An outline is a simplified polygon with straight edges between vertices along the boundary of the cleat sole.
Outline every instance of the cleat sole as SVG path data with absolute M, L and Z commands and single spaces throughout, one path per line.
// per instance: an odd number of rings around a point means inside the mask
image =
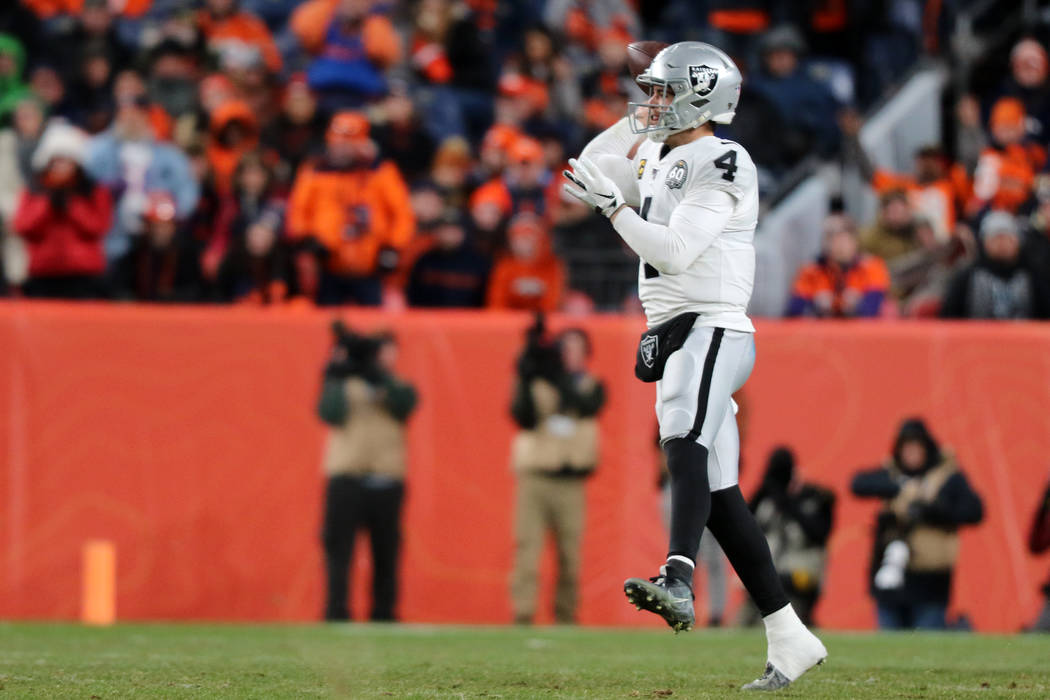
M 662 602 L 656 602 L 657 595 L 648 588 L 652 584 L 648 584 L 638 579 L 630 579 L 624 583 L 624 589 L 628 602 L 634 605 L 637 610 L 645 610 L 661 616 L 676 634 L 683 631 L 689 631 L 693 629 L 694 619 L 685 618 L 675 613 L 671 606 L 666 606 Z

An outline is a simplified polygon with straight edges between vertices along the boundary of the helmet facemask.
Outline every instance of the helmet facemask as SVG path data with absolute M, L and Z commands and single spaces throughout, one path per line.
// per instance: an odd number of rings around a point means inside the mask
M 636 79 L 639 84 L 648 87 L 649 99 L 645 102 L 628 102 L 628 117 L 631 130 L 636 134 L 645 134 L 653 141 L 662 142 L 674 132 L 688 128 L 692 125 L 683 124 L 679 112 L 676 108 L 678 101 L 689 98 L 689 85 L 684 81 L 676 80 L 668 82 L 651 77 L 647 71 Z

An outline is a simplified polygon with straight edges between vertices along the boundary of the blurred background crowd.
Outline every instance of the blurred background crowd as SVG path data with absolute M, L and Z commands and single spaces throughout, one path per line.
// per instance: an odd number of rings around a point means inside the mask
M 188 302 L 510 308 L 577 312 L 635 310 L 636 260 L 603 219 L 561 196 L 561 168 L 590 138 L 624 116 L 627 100 L 642 97 L 628 67 L 626 45 L 633 40 L 706 40 L 731 52 L 746 76 L 737 119 L 720 133 L 745 145 L 759 166 L 764 205 L 774 204 L 816 160 L 860 169 L 881 199 L 875 221 L 857 221 L 837 211 L 825 221 L 822 255 L 798 271 L 784 315 L 885 317 L 899 315 L 1008 318 L 1050 317 L 1050 182 L 1045 175 L 1050 93 L 1047 53 L 1037 3 L 897 0 L 721 1 L 535 0 L 17 0 L 0 12 L 0 224 L 3 236 L 0 295 Z M 916 152 L 914 172 L 890 172 L 872 166 L 858 138 L 864 115 L 893 93 L 914 66 L 968 51 L 957 39 L 963 18 L 968 32 L 995 35 L 951 82 L 943 143 L 931 143 Z M 1003 32 L 998 19 L 1020 9 L 1032 20 Z

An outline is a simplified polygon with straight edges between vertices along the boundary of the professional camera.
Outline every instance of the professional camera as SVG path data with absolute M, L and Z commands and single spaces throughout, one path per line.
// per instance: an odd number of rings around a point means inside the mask
M 526 346 L 518 361 L 518 370 L 523 379 L 541 378 L 556 383 L 564 374 L 560 348 L 557 343 L 547 338 L 544 312 L 536 312 L 534 323 L 526 330 Z
M 326 368 L 326 375 L 337 377 L 363 376 L 367 379 L 378 371 L 377 356 L 382 343 L 381 338 L 361 334 L 348 327 L 342 320 L 336 319 L 330 324 L 334 340 L 331 358 Z

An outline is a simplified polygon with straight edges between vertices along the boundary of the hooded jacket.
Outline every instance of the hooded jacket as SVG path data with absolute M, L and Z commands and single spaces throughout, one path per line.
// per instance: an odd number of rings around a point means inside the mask
M 891 541 L 902 540 L 908 545 L 909 556 L 901 589 L 883 590 L 871 587 L 876 600 L 890 602 L 934 602 L 948 604 L 952 574 L 958 555 L 958 529 L 964 525 L 979 523 L 983 517 L 983 505 L 950 453 L 942 449 L 921 419 L 913 418 L 903 423 L 894 441 L 892 455 L 881 467 L 856 474 L 851 487 L 855 496 L 883 499 L 883 508 L 877 519 L 871 572 L 872 578 L 881 563 L 884 550 Z M 917 471 L 908 471 L 902 467 L 901 452 L 904 443 L 917 440 L 925 446 L 927 460 Z

